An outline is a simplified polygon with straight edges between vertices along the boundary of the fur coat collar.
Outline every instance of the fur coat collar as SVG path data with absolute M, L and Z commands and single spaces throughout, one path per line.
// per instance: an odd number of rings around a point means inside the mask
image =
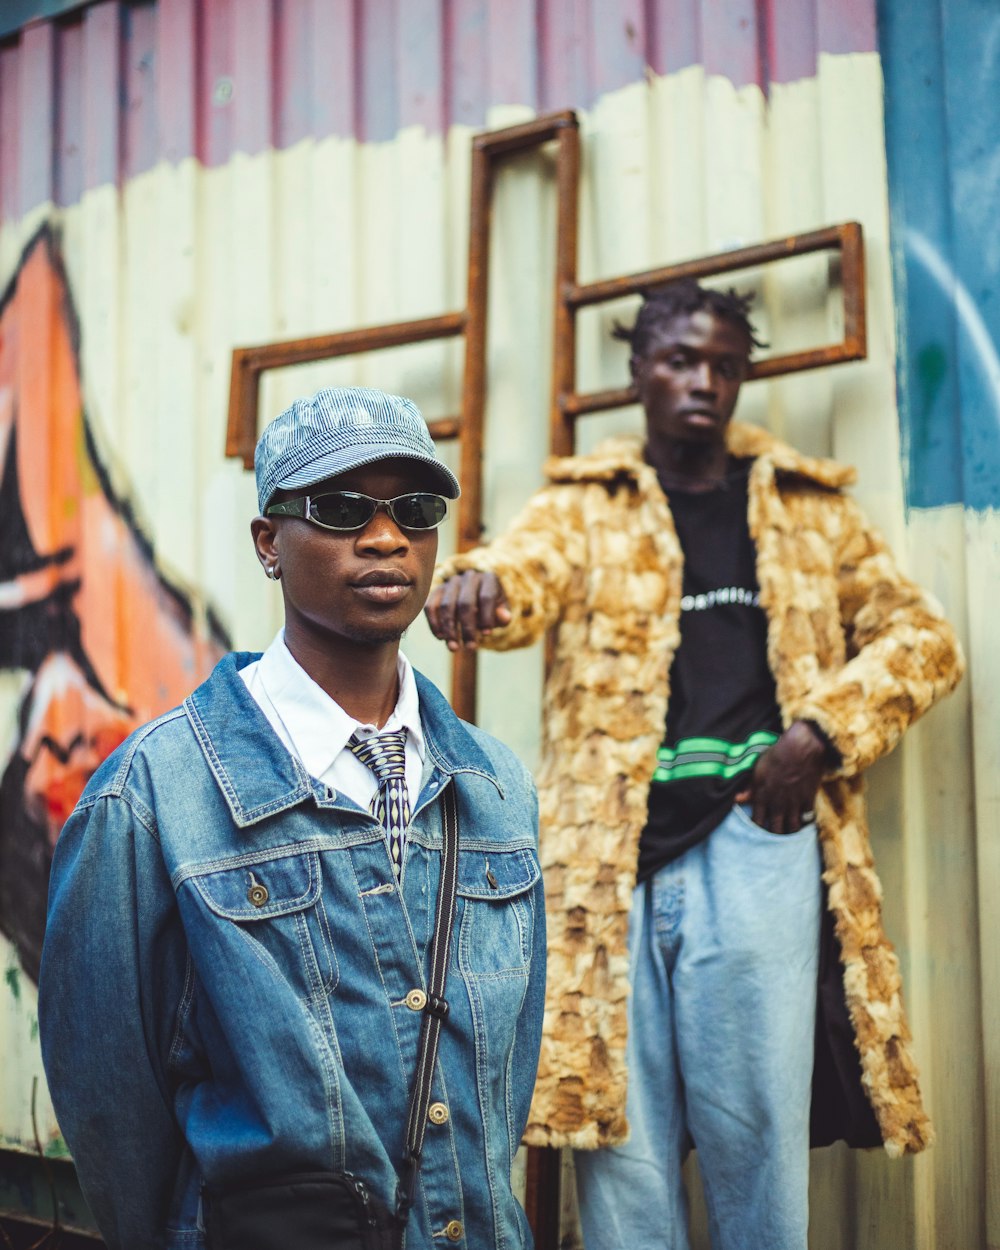
M 727 449 L 735 458 L 767 459 L 776 473 L 798 476 L 828 489 L 837 490 L 853 484 L 857 476 L 854 468 L 829 459 L 804 455 L 759 427 L 732 421 L 727 432 Z M 655 471 L 642 459 L 643 442 L 635 436 L 604 439 L 591 454 L 548 458 L 544 467 L 545 476 L 551 482 L 596 481 L 612 482 L 625 476 L 648 487 L 656 480 Z

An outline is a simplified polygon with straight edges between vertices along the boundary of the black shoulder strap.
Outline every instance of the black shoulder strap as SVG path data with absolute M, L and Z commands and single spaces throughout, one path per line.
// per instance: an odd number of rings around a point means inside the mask
M 456 906 L 459 836 L 456 788 L 453 779 L 445 788 L 443 795 L 443 850 L 431 953 L 428 997 L 419 1040 L 416 1070 L 411 1090 L 402 1169 L 397 1189 L 396 1212 L 398 1218 L 405 1223 L 414 1199 L 417 1176 L 420 1167 L 441 1027 L 450 1010 L 444 995 Z

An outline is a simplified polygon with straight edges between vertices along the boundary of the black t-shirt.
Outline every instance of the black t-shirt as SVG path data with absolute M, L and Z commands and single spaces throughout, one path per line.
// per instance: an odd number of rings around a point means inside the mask
M 669 500 L 684 559 L 679 645 L 672 664 L 666 730 L 651 783 L 647 823 L 640 839 L 638 877 L 642 881 L 708 835 L 725 816 L 761 754 L 782 732 L 774 681 L 767 662 L 767 621 L 759 602 L 755 548 L 747 524 L 749 460 L 731 460 L 725 484 L 705 492 L 670 491 Z

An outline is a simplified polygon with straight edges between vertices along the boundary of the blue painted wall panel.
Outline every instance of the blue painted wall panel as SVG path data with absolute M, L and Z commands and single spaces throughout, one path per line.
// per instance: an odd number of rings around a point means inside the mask
M 978 510 L 1000 506 L 1000 232 L 995 227 L 1000 190 L 1000 7 L 977 0 L 941 0 L 905 8 L 888 0 L 879 4 L 880 45 L 886 82 L 886 126 L 900 333 L 899 387 L 903 439 L 907 460 L 907 500 L 912 507 L 929 507 L 961 502 Z

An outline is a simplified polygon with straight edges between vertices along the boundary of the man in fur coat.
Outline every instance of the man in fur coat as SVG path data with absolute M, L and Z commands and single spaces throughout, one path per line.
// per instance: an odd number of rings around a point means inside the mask
M 855 479 L 851 468 L 799 454 L 762 430 L 730 422 L 755 342 L 746 299 L 686 281 L 662 289 L 645 300 L 633 328 L 617 330 L 631 344 L 631 370 L 646 417 L 646 441 L 610 440 L 588 455 L 550 460 L 547 485 L 496 542 L 446 561 L 427 607 L 431 628 L 452 647 L 518 648 L 554 632 L 554 654 L 545 688 L 543 754 L 538 780 L 549 931 L 549 971 L 543 1049 L 526 1142 L 574 1148 L 586 1250 L 688 1250 L 687 1211 L 680 1166 L 691 1144 L 697 1146 L 714 1250 L 806 1250 L 809 1146 L 841 1138 L 897 1155 L 922 1149 L 930 1140 L 901 1000 L 898 960 L 885 934 L 866 821 L 862 774 L 962 675 L 962 654 L 936 602 L 903 575 L 844 487 Z

